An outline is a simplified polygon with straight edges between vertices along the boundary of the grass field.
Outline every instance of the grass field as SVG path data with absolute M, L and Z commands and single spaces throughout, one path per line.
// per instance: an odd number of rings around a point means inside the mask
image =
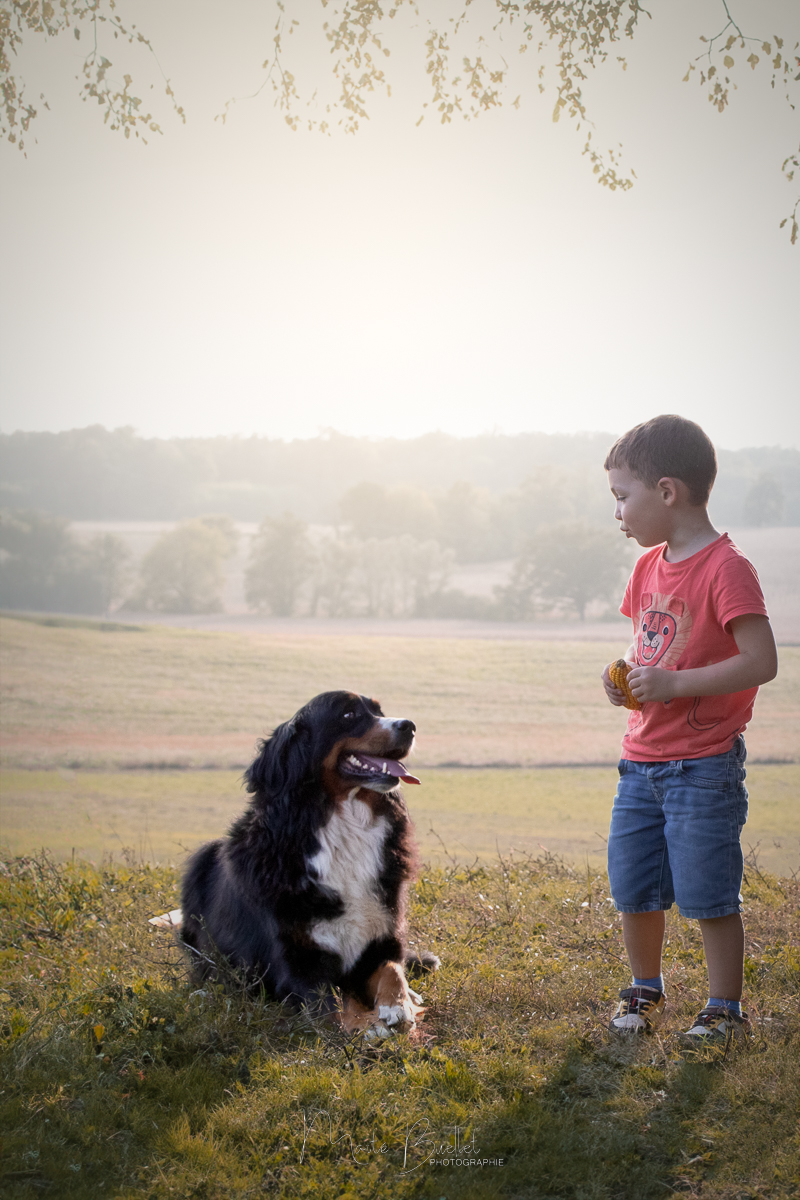
M 616 764 L 626 713 L 606 702 L 599 679 L 603 666 L 626 648 L 619 643 L 511 642 L 463 639 L 274 637 L 147 627 L 137 631 L 88 627 L 54 627 L 3 618 L 0 622 L 3 688 L 1 764 L 21 767 L 243 766 L 251 760 L 255 741 L 317 692 L 342 686 L 377 696 L 388 714 L 412 717 L 418 727 L 417 765 Z M 800 647 L 784 647 L 779 677 L 761 690 L 748 743 L 751 760 L 800 761 Z
M 3 661 L 2 838 L 12 851 L 0 866 L 0 1127 L 0 1183 L 5 1197 L 128 1200 L 243 1200 L 270 1194 L 289 1200 L 632 1200 L 662 1200 L 677 1193 L 709 1200 L 785 1200 L 798 1195 L 800 883 L 764 871 L 794 872 L 798 859 L 798 688 L 800 649 L 784 649 L 780 678 L 762 693 L 750 745 L 750 770 L 752 808 L 744 843 L 759 847 L 746 872 L 747 996 L 755 1033 L 749 1050 L 710 1061 L 685 1061 L 674 1037 L 705 1000 L 705 975 L 697 926 L 670 912 L 665 955 L 670 1021 L 665 1034 L 632 1047 L 610 1043 L 604 1030 L 614 995 L 629 976 L 601 862 L 624 714 L 604 701 L 597 676 L 619 645 L 383 638 L 276 638 L 153 628 L 138 630 L 1 621 Z M 176 906 L 179 882 L 178 866 L 186 850 L 223 830 L 246 799 L 237 780 L 259 737 L 318 690 L 343 685 L 381 696 L 389 713 L 412 716 L 421 730 L 417 763 L 423 787 L 406 789 L 426 862 L 411 899 L 410 942 L 442 956 L 442 971 L 422 987 L 428 1007 L 420 1033 L 373 1048 L 268 1002 L 191 983 L 169 934 L 149 928 L 146 918 Z
M 186 850 L 223 831 L 244 802 L 236 777 L 252 757 L 255 741 L 317 691 L 345 685 L 381 697 L 388 712 L 413 717 L 419 728 L 415 768 L 424 776 L 421 789 L 407 789 L 424 858 L 443 858 L 442 843 L 458 858 L 486 857 L 513 847 L 538 854 L 542 846 L 569 859 L 601 864 L 625 712 L 607 705 L 597 676 L 619 647 L 612 643 L 509 642 L 465 639 L 276 637 L 157 628 L 135 629 L 89 622 L 59 625 L 4 619 L 0 621 L 3 690 L 1 763 L 2 841 L 16 853 L 32 853 L 45 846 L 61 858 L 76 854 L 96 861 L 124 847 L 151 861 L 180 862 Z M 752 807 L 745 838 L 766 869 L 788 874 L 800 863 L 800 830 L 795 799 L 800 781 L 800 648 L 783 648 L 779 678 L 761 691 L 752 732 L 748 731 Z M 441 764 L 468 764 L 473 770 L 458 770 Z M 581 764 L 532 769 L 538 764 Z
M 684 1060 L 673 1034 L 686 1027 L 706 995 L 698 929 L 671 913 L 665 961 L 669 1007 L 665 1032 L 636 1046 L 609 1043 L 604 1027 L 616 990 L 626 979 L 615 915 L 601 874 L 571 871 L 548 859 L 425 871 L 415 891 L 410 916 L 413 943 L 439 952 L 443 969 L 421 987 L 429 1006 L 420 1033 L 373 1048 L 273 1004 L 188 983 L 170 934 L 150 930 L 145 918 L 175 904 L 177 877 L 168 869 L 53 864 L 42 858 L 8 863 L 1 873 L 3 986 L 0 990 L 0 1121 L 4 1132 L 0 1182 L 9 1200 L 46 1194 L 65 1200 L 159 1200 L 276 1197 L 294 1200 L 528 1200 L 663 1200 L 676 1194 L 711 1200 L 790 1200 L 800 1187 L 797 1143 L 800 955 L 800 885 L 752 873 L 745 888 L 750 938 L 745 972 L 754 1036 L 750 1049 L 707 1061 Z
M 45 845 L 58 858 L 82 857 L 97 863 L 126 849 L 141 861 L 181 864 L 186 853 L 204 841 L 221 835 L 248 800 L 238 771 L 72 771 L 62 770 L 7 770 L 0 772 L 3 844 L 14 854 L 33 854 Z M 423 861 L 447 862 L 446 852 L 462 861 L 489 860 L 512 849 L 539 856 L 543 849 L 575 863 L 589 861 L 595 869 L 604 866 L 606 838 L 617 773 L 615 767 L 592 768 L 421 770 L 422 786 L 403 789 L 415 823 Z M 800 765 L 755 765 L 747 771 L 752 806 L 743 837 L 744 849 L 754 848 L 759 867 L 784 876 L 800 869 Z

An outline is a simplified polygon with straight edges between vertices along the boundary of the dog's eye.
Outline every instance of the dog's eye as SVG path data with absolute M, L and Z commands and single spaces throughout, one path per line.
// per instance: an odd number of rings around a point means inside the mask
M 349 711 L 344 714 L 344 718 L 342 719 L 348 720 L 352 719 L 355 717 L 355 713 L 353 711 Z

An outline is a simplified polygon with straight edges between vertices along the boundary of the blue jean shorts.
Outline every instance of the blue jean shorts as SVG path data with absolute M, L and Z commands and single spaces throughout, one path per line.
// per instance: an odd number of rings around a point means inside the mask
M 619 782 L 613 805 L 608 846 L 608 869 L 611 891 L 617 909 L 625 914 L 669 909 L 676 900 L 683 917 L 704 919 L 717 918 L 741 911 L 743 864 L 740 835 L 748 813 L 748 794 L 744 783 L 746 751 L 743 739 L 739 735 L 728 753 L 702 758 L 662 762 L 638 762 L 624 759 L 619 762 Z

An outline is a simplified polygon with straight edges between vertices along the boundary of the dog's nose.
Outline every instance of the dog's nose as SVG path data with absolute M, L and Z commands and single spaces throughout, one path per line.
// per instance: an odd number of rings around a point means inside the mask
M 415 722 L 405 719 L 396 722 L 396 728 L 398 733 L 407 734 L 414 734 L 416 730 Z

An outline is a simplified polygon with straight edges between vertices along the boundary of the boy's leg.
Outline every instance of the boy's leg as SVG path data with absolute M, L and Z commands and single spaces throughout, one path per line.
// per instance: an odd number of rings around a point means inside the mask
M 750 1025 L 740 1006 L 743 979 L 744 933 L 740 911 L 743 862 L 739 835 L 747 817 L 743 742 L 739 737 L 729 753 L 670 764 L 672 777 L 666 790 L 667 837 L 677 899 L 683 916 L 697 919 L 702 933 L 709 980 L 709 998 L 690 1029 L 683 1035 L 684 1042 L 695 1047 L 726 1046 L 731 1039 L 746 1033 Z
M 624 943 L 634 979 L 658 978 L 661 974 L 662 947 L 665 929 L 665 912 L 661 910 L 635 913 L 621 913 Z
M 744 951 L 744 930 L 740 913 L 734 913 L 723 917 L 699 920 L 703 940 L 709 980 L 709 998 L 690 1028 L 682 1036 L 683 1044 L 693 1052 L 726 1048 L 732 1040 L 745 1038 L 750 1028 L 749 1018 L 741 1009 L 740 999 L 742 994 Z
M 663 1013 L 665 1001 L 661 971 L 661 955 L 665 924 L 665 909 L 671 906 L 674 896 L 665 838 L 663 810 L 659 793 L 652 787 L 648 764 L 621 760 L 620 779 L 614 801 L 608 845 L 608 867 L 612 895 L 622 918 L 623 936 L 633 975 L 632 983 L 620 991 L 618 1005 L 609 1023 L 609 1033 L 629 1035 L 653 1032 Z
M 703 941 L 708 972 L 709 996 L 738 1002 L 742 997 L 744 953 L 744 929 L 740 913 L 733 913 L 723 917 L 699 920 Z

